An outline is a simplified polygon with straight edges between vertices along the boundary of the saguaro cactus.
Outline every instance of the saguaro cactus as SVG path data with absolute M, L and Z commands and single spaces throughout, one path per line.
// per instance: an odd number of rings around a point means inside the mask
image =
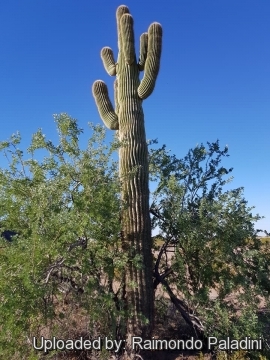
M 104 47 L 101 51 L 101 56 L 105 68 L 108 74 L 117 77 L 114 84 L 115 98 L 115 110 L 110 101 L 106 84 L 101 79 L 94 82 L 92 90 L 102 120 L 109 129 L 117 130 L 121 146 L 119 152 L 119 172 L 121 183 L 121 193 L 123 204 L 121 219 L 123 250 L 127 252 L 129 256 L 128 268 L 126 269 L 125 290 L 127 305 L 128 309 L 132 312 L 129 316 L 127 324 L 127 332 L 128 336 L 137 335 L 146 336 L 150 335 L 153 316 L 152 254 L 151 229 L 149 210 L 149 185 L 148 152 L 146 140 L 142 102 L 153 92 L 159 69 L 161 52 L 162 26 L 158 23 L 152 23 L 147 32 L 142 34 L 140 38 L 140 53 L 138 63 L 135 53 L 133 23 L 133 19 L 127 6 L 122 5 L 118 7 L 116 14 L 118 35 L 118 57 L 115 63 L 112 48 Z M 144 70 L 142 81 L 140 81 L 139 73 Z M 135 256 L 140 259 L 139 263 L 134 261 Z

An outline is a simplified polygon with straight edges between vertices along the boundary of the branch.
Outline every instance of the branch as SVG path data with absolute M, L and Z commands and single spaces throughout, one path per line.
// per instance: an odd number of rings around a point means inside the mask
M 50 265 L 45 281 L 45 283 L 49 283 L 48 282 L 53 270 L 56 268 L 62 267 L 60 266 L 64 263 L 65 259 L 63 257 L 61 258 L 54 263 L 55 264 Z
M 186 322 L 189 325 L 196 331 L 197 330 L 200 334 L 204 332 L 204 327 L 200 320 L 193 313 L 192 309 L 190 309 L 186 303 L 175 296 L 168 283 L 165 278 L 174 271 L 171 268 L 167 269 L 164 274 L 160 275 L 159 270 L 159 266 L 162 256 L 171 240 L 169 237 L 166 242 L 162 246 L 160 251 L 155 265 L 154 274 L 155 279 L 154 282 L 154 291 L 160 283 L 164 285 L 169 295 L 172 302 L 175 306 L 178 311 L 179 311 Z
M 187 323 L 189 325 L 199 332 L 201 335 L 204 331 L 204 327 L 202 323 L 199 318 L 194 315 L 192 309 L 189 308 L 187 304 L 183 301 L 177 298 L 174 294 L 166 280 L 162 279 L 161 278 L 161 282 L 165 287 L 169 295 L 172 302 L 180 313 L 184 319 Z
M 80 246 L 83 248 L 81 249 L 85 249 L 87 248 L 88 238 L 86 237 L 79 237 L 77 241 L 71 244 L 68 249 L 69 253 L 73 248 Z
M 69 277 L 65 277 L 61 275 L 60 275 L 56 272 L 55 272 L 51 274 L 51 275 L 59 280 L 60 280 L 61 283 L 69 283 L 74 290 L 76 290 L 76 292 L 81 294 L 84 293 L 84 289 L 78 286 L 76 282 L 71 278 Z
M 154 282 L 154 290 L 156 289 L 160 282 L 161 284 L 162 282 L 166 276 L 168 276 L 172 271 L 172 269 L 169 269 L 162 275 L 159 274 L 159 267 L 162 256 L 164 252 L 165 252 L 168 245 L 171 240 L 171 238 L 168 238 L 161 248 L 155 265 L 154 274 L 155 279 Z

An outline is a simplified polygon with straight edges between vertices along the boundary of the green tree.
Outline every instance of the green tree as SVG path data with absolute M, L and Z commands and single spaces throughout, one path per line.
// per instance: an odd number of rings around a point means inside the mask
M 260 219 L 259 215 L 252 215 L 253 207 L 249 207 L 243 196 L 243 188 L 225 191 L 223 187 L 233 179 L 223 177 L 232 172 L 232 168 L 228 169 L 220 165 L 222 158 L 228 155 L 228 148 L 221 150 L 218 141 L 208 144 L 208 149 L 203 144 L 191 149 L 183 159 L 178 159 L 167 151 L 165 146 L 159 149 L 150 151 L 150 172 L 153 180 L 157 181 L 157 187 L 153 194 L 153 200 L 150 210 L 152 214 L 152 225 L 160 230 L 159 237 L 164 241 L 158 253 L 154 271 L 155 275 L 154 289 L 161 283 L 165 287 L 175 307 L 197 334 L 222 338 L 230 337 L 240 339 L 249 336 L 256 338 L 263 334 L 265 324 L 270 318 L 265 315 L 262 320 L 263 311 L 259 313 L 258 303 L 264 301 L 263 309 L 269 309 L 270 279 L 270 248 L 259 239 L 254 223 Z M 173 247 L 173 257 L 167 256 Z
M 0 253 L 0 354 L 6 358 L 19 359 L 40 358 L 33 352 L 32 337 L 44 334 L 49 338 L 55 335 L 62 339 L 75 338 L 85 334 L 80 333 L 78 316 L 86 319 L 91 330 L 87 336 L 91 338 L 102 336 L 117 336 L 118 319 L 121 319 L 123 308 L 117 288 L 113 287 L 113 281 L 120 281 L 126 262 L 126 256 L 119 250 L 119 213 L 120 203 L 117 164 L 110 158 L 117 145 L 116 141 L 110 148 L 104 145 L 105 130 L 102 126 L 91 126 L 92 134 L 84 151 L 79 148 L 79 136 L 82 130 L 78 128 L 76 121 L 65 114 L 55 116 L 60 142 L 56 145 L 46 139 L 40 129 L 33 135 L 31 144 L 28 150 L 28 158 L 20 149 L 20 134 L 13 135 L 10 140 L 1 143 L 1 149 L 8 162 L 8 166 L 0 170 L 0 212 L 1 230 L 12 229 L 18 232 L 11 242 L 1 240 Z M 36 160 L 41 151 L 44 158 L 40 161 Z M 92 353 L 93 359 L 97 356 Z

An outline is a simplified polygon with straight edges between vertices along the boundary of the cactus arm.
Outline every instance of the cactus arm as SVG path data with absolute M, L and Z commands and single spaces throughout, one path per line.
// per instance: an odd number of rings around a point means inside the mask
M 92 90 L 100 116 L 104 123 L 109 129 L 114 130 L 118 130 L 119 128 L 118 117 L 114 110 L 111 102 L 108 95 L 108 90 L 106 85 L 103 81 L 99 80 L 96 80 L 93 85 Z
M 145 71 L 144 76 L 138 88 L 138 94 L 141 99 L 145 99 L 153 92 L 158 73 L 160 64 L 161 49 L 162 39 L 162 26 L 158 23 L 152 23 L 149 28 L 148 33 L 148 49 L 147 56 L 145 64 Z
M 140 37 L 140 52 L 138 66 L 139 70 L 142 71 L 144 70 L 145 62 L 147 57 L 148 41 L 148 33 L 143 33 Z
M 118 7 L 116 13 L 117 26 L 118 40 L 118 45 L 119 53 L 122 49 L 122 45 L 121 28 L 121 24 L 120 26 L 122 16 L 125 14 L 129 14 L 129 10 L 127 6 L 123 5 L 122 5 Z
M 104 47 L 101 51 L 101 56 L 103 63 L 105 69 L 110 76 L 115 76 L 116 74 L 116 62 L 115 62 L 113 53 L 112 49 L 108 47 Z
M 132 65 L 132 64 L 135 60 L 134 36 L 133 25 L 133 19 L 131 15 L 126 13 L 121 17 L 120 24 L 121 34 L 122 44 L 122 48 L 125 61 L 128 65 Z

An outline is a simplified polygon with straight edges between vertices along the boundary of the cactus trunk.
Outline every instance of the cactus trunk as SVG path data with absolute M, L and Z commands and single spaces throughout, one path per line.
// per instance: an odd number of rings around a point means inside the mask
M 162 27 L 157 23 L 151 24 L 147 33 L 143 33 L 140 39 L 140 56 L 137 64 L 135 53 L 133 26 L 133 19 L 126 6 L 120 6 L 117 10 L 118 47 L 119 51 L 116 63 L 112 51 L 109 47 L 102 48 L 101 55 L 105 68 L 109 75 L 116 76 L 115 85 L 115 111 L 108 96 L 107 87 L 103 81 L 98 80 L 93 85 L 93 92 L 100 115 L 106 126 L 113 130 L 118 130 L 118 134 L 121 145 L 119 152 L 119 173 L 121 184 L 121 195 L 123 202 L 121 217 L 122 239 L 122 248 L 128 255 L 128 263 L 125 274 L 125 296 L 128 314 L 126 333 L 129 343 L 133 335 L 146 337 L 151 335 L 151 326 L 153 322 L 153 305 L 154 307 L 152 272 L 152 254 L 151 227 L 149 209 L 149 184 L 148 153 L 145 130 L 142 103 L 153 91 L 159 68 L 161 49 Z M 139 73 L 144 70 L 144 75 L 141 82 L 139 78 Z
M 122 182 L 122 198 L 123 202 L 122 217 L 122 234 L 123 250 L 129 254 L 130 261 L 126 273 L 126 296 L 129 308 L 131 304 L 134 315 L 129 317 L 129 334 L 139 335 L 143 332 L 142 336 L 146 336 L 150 329 L 147 331 L 140 319 L 140 314 L 146 318 L 149 324 L 152 324 L 153 318 L 153 296 L 152 273 L 151 230 L 149 211 L 148 165 L 148 152 L 145 135 L 143 109 L 142 111 L 141 100 L 137 98 L 137 101 L 133 101 L 132 111 L 130 111 L 130 104 L 124 105 L 122 114 L 119 112 L 119 126 L 124 130 L 120 136 L 120 140 L 123 140 L 125 144 L 119 151 L 120 161 L 120 178 Z M 135 256 L 141 260 L 141 267 L 137 262 L 137 266 L 132 263 Z

